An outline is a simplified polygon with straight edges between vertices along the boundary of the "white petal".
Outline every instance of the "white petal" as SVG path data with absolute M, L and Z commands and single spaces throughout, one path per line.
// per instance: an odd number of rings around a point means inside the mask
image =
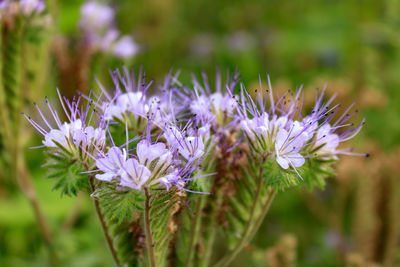
M 289 164 L 288 160 L 282 157 L 278 156 L 276 158 L 277 163 L 284 169 L 288 169 L 289 168 Z
M 48 147 L 57 147 L 53 140 L 55 141 L 64 147 L 67 148 L 68 146 L 67 142 L 66 137 L 62 131 L 54 129 L 52 129 L 49 133 L 45 135 L 45 139 L 42 143 Z
M 165 144 L 160 142 L 155 144 L 150 144 L 147 140 L 143 140 L 138 143 L 137 148 L 137 155 L 141 164 L 144 164 L 147 159 L 148 163 L 152 162 L 154 159 L 158 158 L 166 152 L 165 145 Z
M 115 167 L 112 163 L 108 158 L 100 158 L 96 160 L 96 165 L 98 169 L 104 172 L 109 172 L 114 170 L 115 168 Z
M 95 178 L 99 180 L 104 181 L 110 182 L 115 175 L 112 173 L 105 173 L 103 174 L 97 174 L 96 173 Z
M 290 160 L 290 161 L 294 167 L 298 167 L 302 166 L 305 162 L 305 160 L 303 156 L 301 154 L 297 153 L 293 153 L 286 157 Z
M 121 150 L 117 147 L 112 147 L 108 152 L 108 157 L 111 162 L 116 166 L 121 166 L 123 159 Z
M 286 130 L 282 129 L 280 129 L 276 137 L 276 141 L 275 146 L 278 151 L 280 151 L 283 147 L 284 145 L 287 141 L 288 136 L 288 132 Z

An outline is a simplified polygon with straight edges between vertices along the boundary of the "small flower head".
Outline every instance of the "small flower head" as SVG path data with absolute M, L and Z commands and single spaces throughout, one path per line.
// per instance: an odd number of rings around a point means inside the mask
M 115 18 L 114 10 L 110 6 L 104 5 L 94 1 L 88 1 L 82 5 L 80 12 L 81 14 L 80 23 L 80 27 L 86 31 L 90 32 L 94 32 L 96 33 L 111 27 L 114 22 L 114 16 Z
M 121 38 L 114 43 L 112 48 L 113 52 L 114 55 L 119 58 L 130 58 L 137 54 L 139 49 L 138 45 L 134 42 L 133 38 L 129 36 L 122 36 Z
M 40 124 L 34 121 L 31 117 L 24 114 L 25 118 L 35 127 L 38 132 L 42 134 L 44 138 L 43 143 L 44 147 L 60 149 L 70 155 L 75 156 L 81 159 L 87 159 L 89 153 L 95 153 L 100 150 L 105 146 L 106 138 L 106 125 L 104 120 L 96 114 L 92 107 L 92 103 L 90 102 L 86 104 L 86 108 L 81 106 L 81 96 L 77 97 L 70 101 L 59 94 L 60 102 L 67 118 L 68 122 L 61 122 L 61 119 L 56 110 L 51 105 L 46 96 L 46 104 L 54 122 L 46 118 L 36 103 L 34 103 L 41 117 L 42 121 Z
M 210 124 L 215 130 L 220 132 L 229 128 L 235 123 L 234 118 L 236 111 L 237 100 L 235 95 L 233 95 L 235 86 L 236 86 L 238 78 L 238 73 L 235 73 L 231 80 L 228 78 L 224 89 L 221 88 L 221 76 L 218 70 L 217 75 L 216 88 L 214 92 L 211 92 L 211 88 L 209 84 L 207 76 L 203 72 L 203 81 L 204 87 L 195 77 L 193 78 L 194 92 L 193 99 L 190 105 L 190 110 L 196 117 L 198 121 L 202 125 Z

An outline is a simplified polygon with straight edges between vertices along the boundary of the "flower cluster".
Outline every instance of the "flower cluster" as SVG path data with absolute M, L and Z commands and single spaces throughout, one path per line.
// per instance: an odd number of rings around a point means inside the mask
M 80 27 L 86 35 L 87 41 L 98 49 L 112 54 L 120 58 L 130 58 L 138 52 L 138 45 L 133 41 L 132 37 L 125 35 L 121 36 L 115 25 L 115 14 L 113 9 L 109 6 L 93 1 L 89 1 L 82 5 L 81 10 Z
M 208 81 L 207 77 L 203 72 L 203 80 L 204 86 L 195 78 L 193 78 L 193 96 L 190 105 L 190 111 L 202 125 L 208 125 L 213 128 L 216 132 L 220 132 L 227 128 L 229 128 L 236 123 L 235 119 L 237 106 L 237 96 L 233 95 L 234 89 L 238 81 L 238 73 L 236 72 L 231 79 L 227 78 L 224 91 L 221 87 L 221 76 L 219 71 L 217 71 L 216 82 L 216 88 L 212 91 Z
M 149 136 L 139 141 L 134 149 L 122 148 L 113 145 L 106 153 L 102 153 L 96 160 L 96 166 L 101 173 L 95 175 L 97 179 L 108 182 L 115 181 L 121 186 L 139 190 L 145 185 L 149 187 L 154 186 L 160 186 L 165 187 L 168 191 L 171 186 L 176 186 L 183 189 L 186 184 L 190 179 L 191 173 L 195 170 L 198 165 L 199 160 L 204 154 L 202 142 L 198 136 L 189 136 L 185 137 L 185 133 L 174 127 L 173 134 L 170 126 L 166 131 L 162 137 L 163 141 L 152 142 Z
M 23 113 L 26 119 L 35 127 L 38 132 L 42 134 L 44 138 L 42 147 L 54 148 L 58 148 L 70 155 L 73 155 L 82 160 L 86 160 L 90 155 L 87 153 L 95 153 L 100 150 L 105 146 L 106 138 L 106 123 L 103 119 L 103 117 L 96 114 L 92 107 L 94 102 L 88 102 L 85 108 L 80 107 L 82 97 L 80 96 L 70 101 L 58 93 L 60 102 L 67 118 L 68 122 L 61 122 L 63 117 L 60 118 L 56 110 L 51 105 L 46 96 L 46 105 L 51 115 L 54 122 L 47 120 L 38 105 L 34 103 L 43 121 L 44 125 L 41 125 L 33 120 L 31 117 Z M 90 125 L 94 123 L 94 127 Z
M 259 153 L 267 156 L 271 156 L 275 158 L 277 163 L 284 169 L 301 167 L 307 158 L 315 157 L 322 160 L 337 159 L 338 154 L 369 156 L 366 154 L 354 153 L 347 149 L 338 149 L 339 144 L 354 137 L 362 128 L 364 121 L 357 127 L 353 127 L 352 123 L 347 122 L 357 111 L 349 113 L 353 105 L 348 108 L 340 117 L 336 119 L 340 105 L 331 106 L 335 96 L 331 97 L 327 102 L 323 103 L 324 91 L 318 96 L 314 107 L 309 115 L 303 117 L 302 110 L 301 89 L 298 90 L 295 95 L 291 95 L 289 91 L 277 99 L 274 98 L 271 86 L 265 91 L 261 90 L 256 92 L 255 101 L 250 94 L 243 88 L 241 92 L 241 103 L 238 110 L 241 121 L 240 126 L 247 138 L 252 148 Z M 266 104 L 269 98 L 269 105 Z

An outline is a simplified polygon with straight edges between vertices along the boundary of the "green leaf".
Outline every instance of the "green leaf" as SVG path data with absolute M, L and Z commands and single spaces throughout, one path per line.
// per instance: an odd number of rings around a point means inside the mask
M 77 161 L 72 159 L 66 155 L 60 153 L 55 150 L 49 150 L 49 157 L 47 157 L 47 161 L 44 166 L 48 169 L 47 177 L 56 180 L 54 184 L 53 189 L 61 191 L 61 195 L 76 196 L 78 191 L 85 190 L 89 189 L 89 183 L 87 174 L 82 172 L 86 171 L 82 164 Z
M 143 205 L 144 197 L 142 192 L 135 190 L 127 188 L 121 189 L 117 188 L 117 185 L 112 183 L 101 183 L 93 194 L 98 198 L 99 198 L 100 204 L 106 217 L 110 221 L 117 223 L 115 224 L 120 224 L 126 220 L 132 220 L 135 211 L 143 211 Z
M 271 187 L 277 192 L 283 191 L 291 187 L 296 186 L 302 182 L 301 178 L 299 176 L 293 168 L 285 169 L 281 168 L 279 164 L 275 161 L 276 160 L 272 158 L 267 160 L 263 167 L 266 173 L 265 180 L 266 178 L 266 184 Z M 300 174 L 302 172 L 301 168 L 297 168 L 297 170 Z
M 315 159 L 308 159 L 302 168 L 301 174 L 310 191 L 315 187 L 313 186 L 317 186 L 322 189 L 323 189 L 326 183 L 325 181 L 327 178 L 335 176 L 334 165 L 336 161 L 332 160 L 327 160 L 327 161 Z

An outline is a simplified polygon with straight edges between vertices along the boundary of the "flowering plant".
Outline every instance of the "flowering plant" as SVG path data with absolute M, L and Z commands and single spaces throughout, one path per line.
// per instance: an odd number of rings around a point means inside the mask
M 219 71 L 217 75 L 215 88 L 211 87 L 204 73 L 201 81 L 194 76 L 192 86 L 183 86 L 171 72 L 159 88 L 161 93 L 150 97 L 148 93 L 154 82 L 145 82 L 145 75 L 141 69 L 138 76 L 124 68 L 122 73 L 118 70 L 112 73 L 115 91 L 109 92 L 100 83 L 101 94 L 79 95 L 70 101 L 59 93 L 60 104 L 66 115 L 60 116 L 46 98 L 46 103 L 53 120 L 48 119 L 35 103 L 41 118 L 39 123 L 24 114 L 27 119 L 43 137 L 43 145 L 46 149 L 49 177 L 55 179 L 55 186 L 62 194 L 75 195 L 79 191 L 86 191 L 90 193 L 106 239 L 116 264 L 120 266 L 228 266 L 242 249 L 249 244 L 261 225 L 275 196 L 288 188 L 305 183 L 311 188 L 315 185 L 323 187 L 326 178 L 334 174 L 334 165 L 340 154 L 368 156 L 368 154 L 353 153 L 350 149 L 339 148 L 340 143 L 349 140 L 359 132 L 364 122 L 355 128 L 348 120 L 356 113 L 350 113 L 352 105 L 341 115 L 339 109 L 341 105 L 333 105 L 334 96 L 325 102 L 323 91 L 318 95 L 315 105 L 308 115 L 303 115 L 302 89 L 275 98 L 271 85 L 266 90 L 261 84 L 254 97 L 239 80 L 239 75 L 235 72 L 223 85 Z M 216 237 L 224 238 L 226 255 L 213 255 Z

